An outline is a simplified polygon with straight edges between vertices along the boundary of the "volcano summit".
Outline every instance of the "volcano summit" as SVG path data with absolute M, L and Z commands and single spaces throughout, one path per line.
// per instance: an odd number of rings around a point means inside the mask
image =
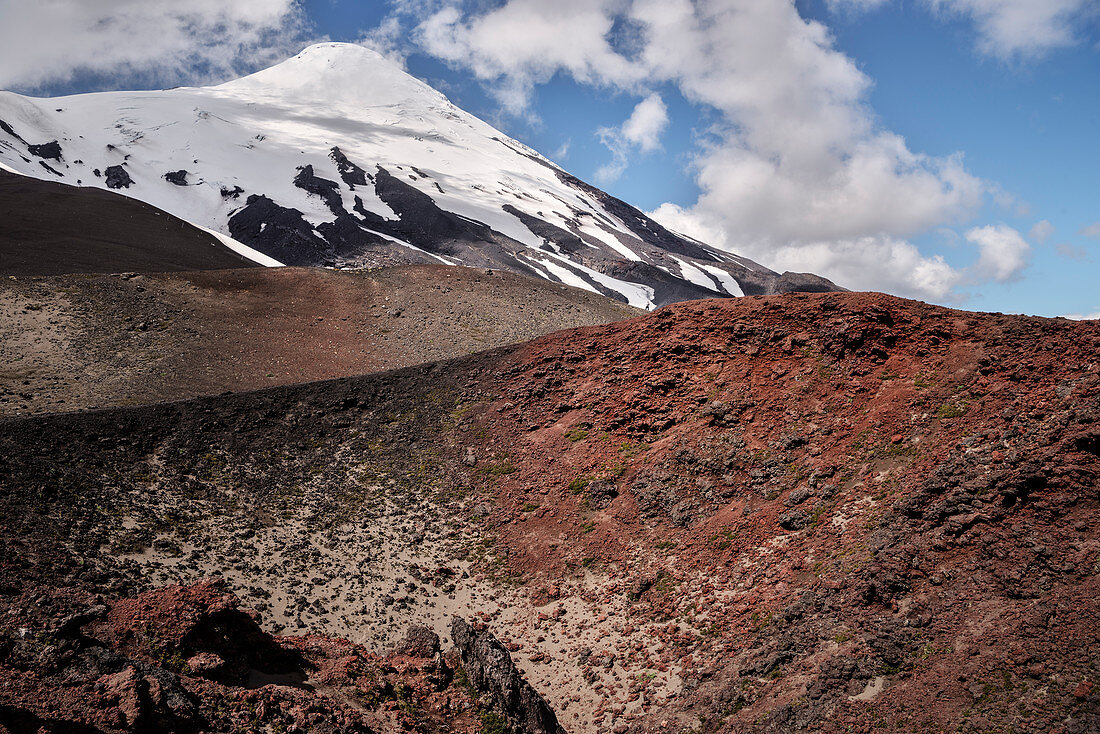
M 0 162 L 16 173 L 78 185 L 107 187 L 146 202 L 197 225 L 225 233 L 286 265 L 361 267 L 408 263 L 445 263 L 509 270 L 580 287 L 644 309 L 694 298 L 837 290 L 831 282 L 813 275 L 774 272 L 747 259 L 670 232 L 637 209 L 573 177 L 539 154 L 451 104 L 444 96 L 378 54 L 355 44 L 315 44 L 278 66 L 216 87 L 88 94 L 44 100 L 0 92 Z

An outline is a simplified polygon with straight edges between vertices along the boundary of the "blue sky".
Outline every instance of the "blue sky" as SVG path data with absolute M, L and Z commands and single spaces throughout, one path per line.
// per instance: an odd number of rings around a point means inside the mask
M 111 65 L 100 59 L 107 39 L 94 39 L 96 56 L 81 57 L 78 49 L 41 49 L 50 64 L 30 56 L 22 73 L 12 63 L 0 86 L 39 95 L 215 80 L 265 65 L 316 39 L 361 42 L 387 52 L 460 105 L 559 162 L 565 168 L 681 229 L 781 269 L 813 270 L 854 288 L 882 290 L 971 309 L 1055 315 L 1100 313 L 1100 35 L 1097 23 L 1100 0 L 560 0 L 552 5 L 539 0 L 258 0 L 253 10 L 227 11 L 211 0 L 197 0 L 187 22 L 164 21 L 174 3 L 112 3 L 112 23 L 139 29 L 144 22 L 160 28 L 159 53 L 134 51 Z

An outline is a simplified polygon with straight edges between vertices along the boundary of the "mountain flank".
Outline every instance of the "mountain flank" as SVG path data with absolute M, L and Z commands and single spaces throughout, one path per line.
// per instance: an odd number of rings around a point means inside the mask
M 100 189 L 40 180 L 0 170 L 0 276 L 42 276 L 76 273 L 115 273 L 131 271 L 159 272 L 257 267 L 255 262 L 227 248 L 219 239 L 186 222 L 142 202 Z
M 418 265 L 350 272 L 305 268 L 255 268 L 179 273 L 136 273 L 0 279 L 0 383 L 0 415 L 53 412 L 164 401 L 361 374 L 460 356 L 567 328 L 616 321 L 643 313 L 619 302 L 575 288 L 505 272 L 436 265 Z
M 31 178 L 106 189 L 146 202 L 195 225 L 227 235 L 284 265 L 353 268 L 432 263 L 504 270 L 578 287 L 645 310 L 682 300 L 839 289 L 825 278 L 805 273 L 778 273 L 746 258 L 672 232 L 636 208 L 576 178 L 546 158 L 452 104 L 444 96 L 376 53 L 355 44 L 326 43 L 312 46 L 275 67 L 214 87 L 92 94 L 38 100 L 0 91 L 0 165 Z
M 1097 594 L 1100 590 L 1100 324 L 955 311 L 876 294 L 829 293 L 682 303 L 630 321 L 559 332 L 516 346 L 387 373 L 158 405 L 0 420 L 1 601 L 5 619 L 24 619 L 36 600 L 77 593 L 114 600 L 218 574 L 261 619 L 265 634 L 345 639 L 380 657 L 400 648 L 410 625 L 427 626 L 450 651 L 454 615 L 488 629 L 504 651 L 569 732 L 1095 731 L 1099 726 Z M 88 616 L 64 625 L 64 610 L 43 603 L 34 635 L 4 626 L 0 677 L 39 682 L 43 695 L 7 700 L 4 720 L 46 720 L 50 701 L 65 700 L 69 722 L 91 727 L 120 704 L 81 696 L 80 659 L 56 653 L 62 631 L 76 629 L 111 648 Z M 344 676 L 310 700 L 334 731 L 355 731 L 338 718 L 357 684 Z M 146 654 L 144 675 L 196 692 L 198 672 Z M 235 706 L 201 705 L 206 730 L 231 731 Z M 237 701 L 252 694 L 230 680 Z

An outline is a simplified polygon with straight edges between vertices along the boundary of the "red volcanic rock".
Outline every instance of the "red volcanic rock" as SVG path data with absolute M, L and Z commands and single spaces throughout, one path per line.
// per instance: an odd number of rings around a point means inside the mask
M 455 362 L 390 374 L 163 406 L 5 424 L 0 461 L 6 515 L 20 520 L 0 570 L 0 692 L 29 728 L 117 730 L 135 708 L 123 698 L 136 690 L 148 720 L 221 732 L 265 726 L 323 731 L 398 730 L 415 726 L 477 730 L 477 707 L 448 677 L 455 656 L 421 656 L 435 645 L 414 642 L 384 659 L 329 637 L 266 638 L 217 584 L 163 590 L 118 603 L 47 587 L 51 578 L 105 592 L 127 573 L 101 550 L 103 505 L 150 494 L 145 468 L 162 473 L 151 483 L 182 504 L 227 492 L 251 509 L 298 511 L 301 486 L 312 484 L 317 525 L 339 520 L 364 497 L 348 494 L 348 463 L 393 479 L 413 497 L 455 494 L 492 559 L 470 556 L 472 584 L 496 578 L 527 587 L 508 597 L 553 607 L 519 611 L 523 659 L 545 672 L 572 672 L 564 691 L 546 692 L 570 717 L 589 716 L 599 731 L 952 731 L 1087 732 L 1100 730 L 1095 688 L 1100 620 L 1100 324 L 954 311 L 875 294 L 821 294 L 681 304 L 629 322 L 562 333 Z M 111 678 L 114 703 L 93 707 L 95 683 L 130 669 L 134 677 Z M 211 471 L 203 456 L 224 443 L 227 475 Z M 469 617 L 509 625 L 496 610 L 476 609 Z M 205 654 L 222 657 L 226 669 L 207 668 Z M 57 543 L 57 526 L 73 534 Z
M 97 681 L 97 687 L 101 689 L 102 701 L 105 707 L 116 706 L 119 718 L 117 723 L 122 727 L 131 727 L 136 724 L 141 712 L 141 705 L 140 696 L 137 690 L 137 678 L 134 667 L 128 667 L 124 671 L 114 674 L 105 675 Z
M 237 597 L 229 593 L 223 580 L 208 579 L 189 586 L 171 586 L 118 602 L 110 607 L 105 619 L 88 627 L 89 634 L 125 654 L 152 662 L 168 661 L 182 670 L 185 666 L 195 675 L 227 682 L 242 683 L 253 669 L 270 674 L 287 673 L 301 668 L 301 661 L 277 644 L 273 638 L 259 628 L 259 615 L 239 608 Z
M 440 730 L 445 723 L 449 731 L 471 734 L 477 729 L 481 709 L 463 686 L 453 686 L 453 673 L 438 656 L 439 638 L 429 639 L 422 628 L 412 630 L 404 650 L 387 660 L 344 640 L 323 637 L 275 638 L 259 629 L 255 615 L 242 610 L 222 581 L 208 580 L 189 586 L 171 586 L 105 605 L 87 607 L 88 595 L 45 587 L 29 590 L 22 600 L 7 604 L 4 630 L 16 633 L 0 641 L 0 731 L 95 732 L 187 732 L 292 731 L 354 734 Z M 30 629 L 54 629 L 53 634 L 25 634 Z M 89 611 L 70 613 L 84 604 Z
M 226 661 L 217 654 L 208 652 L 203 652 L 195 655 L 187 660 L 187 667 L 188 671 L 197 676 L 213 679 L 217 679 L 225 671 Z
M 1091 689 L 1048 682 L 1095 676 L 1088 650 L 1100 648 L 1100 566 L 1100 357 L 1100 323 L 961 312 L 876 294 L 820 294 L 683 303 L 628 322 L 559 333 L 530 342 L 503 358 L 482 387 L 500 398 L 473 420 L 487 436 L 478 446 L 508 447 L 484 462 L 509 462 L 517 470 L 493 480 L 500 520 L 533 502 L 556 512 L 496 528 L 508 573 L 542 589 L 580 569 L 650 568 L 622 584 L 634 626 L 661 619 L 691 620 L 701 608 L 709 611 L 694 633 L 669 644 L 687 682 L 674 707 L 680 722 L 723 721 L 714 731 L 858 730 L 881 723 L 897 731 L 965 728 L 1100 730 L 1100 713 L 1084 704 Z M 669 712 L 657 712 L 630 730 L 659 730 Z M 688 654 L 710 672 L 698 676 L 681 665 Z M 613 488 L 596 498 L 588 489 L 598 482 Z

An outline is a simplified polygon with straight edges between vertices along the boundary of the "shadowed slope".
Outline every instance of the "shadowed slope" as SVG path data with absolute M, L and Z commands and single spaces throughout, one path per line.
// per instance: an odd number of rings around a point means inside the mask
M 114 273 L 132 271 L 157 272 L 257 267 L 256 263 L 228 249 L 214 237 L 188 223 L 147 204 L 112 192 L 39 180 L 0 170 L 0 275 L 41 276 L 71 273 Z

